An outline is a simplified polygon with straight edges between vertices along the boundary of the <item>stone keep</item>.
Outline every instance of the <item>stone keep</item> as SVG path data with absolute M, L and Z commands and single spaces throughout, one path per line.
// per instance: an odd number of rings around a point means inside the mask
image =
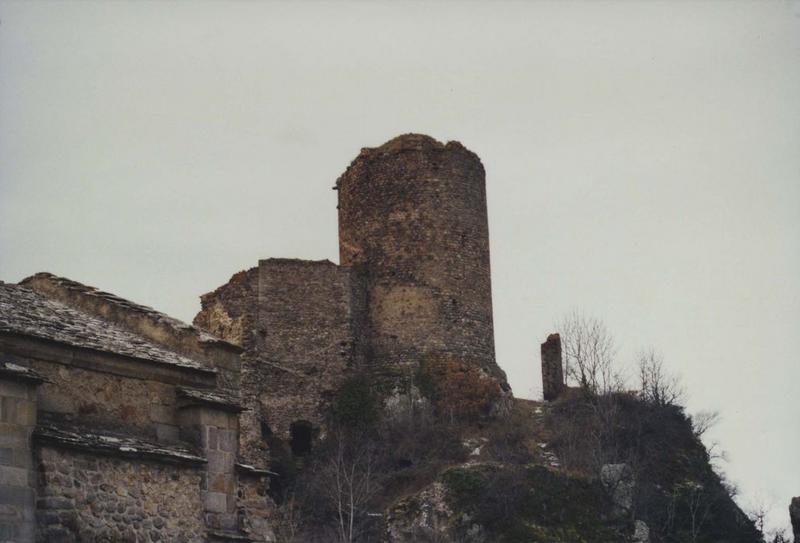
M 366 323 L 367 358 L 377 373 L 396 374 L 416 364 L 429 353 L 445 353 L 482 368 L 504 382 L 506 378 L 495 361 L 490 271 L 489 242 L 484 169 L 479 158 L 457 142 L 441 143 L 427 136 L 410 134 L 398 137 L 377 148 L 364 148 L 337 182 L 341 265 L 363 270 L 367 288 L 368 312 Z

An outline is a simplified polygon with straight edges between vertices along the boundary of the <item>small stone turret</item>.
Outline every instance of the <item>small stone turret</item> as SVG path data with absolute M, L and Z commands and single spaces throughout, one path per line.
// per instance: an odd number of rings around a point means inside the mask
M 544 400 L 549 401 L 555 400 L 564 392 L 566 387 L 564 380 L 562 364 L 562 352 L 560 335 L 557 333 L 549 335 L 544 343 L 541 344 L 541 360 L 542 372 L 543 394 Z

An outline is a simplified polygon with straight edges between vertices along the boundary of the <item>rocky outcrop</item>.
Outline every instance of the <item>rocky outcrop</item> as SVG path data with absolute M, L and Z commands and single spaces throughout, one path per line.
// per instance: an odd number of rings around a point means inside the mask
M 468 515 L 455 513 L 446 501 L 447 491 L 443 482 L 437 481 L 416 495 L 407 498 L 401 501 L 388 511 L 386 521 L 386 542 L 391 543 L 430 543 L 446 541 L 458 541 L 464 543 L 485 543 L 486 537 L 483 527 L 471 521 Z
M 619 513 L 626 513 L 630 511 L 633 504 L 635 482 L 633 472 L 627 464 L 607 464 L 602 467 L 600 475 L 600 479 L 603 486 L 611 498 L 616 508 Z
M 633 543 L 650 543 L 650 533 L 648 525 L 644 522 L 640 520 L 636 520 L 634 525 L 635 527 L 634 533 L 632 539 Z

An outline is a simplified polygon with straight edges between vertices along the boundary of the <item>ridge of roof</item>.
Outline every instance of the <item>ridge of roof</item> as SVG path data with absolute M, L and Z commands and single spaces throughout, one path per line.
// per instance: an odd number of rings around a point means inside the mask
M 37 291 L 19 284 L 0 283 L 0 332 L 8 332 L 45 339 L 82 348 L 111 353 L 192 370 L 215 373 L 216 370 L 187 357 L 165 348 L 114 323 L 49 298 Z

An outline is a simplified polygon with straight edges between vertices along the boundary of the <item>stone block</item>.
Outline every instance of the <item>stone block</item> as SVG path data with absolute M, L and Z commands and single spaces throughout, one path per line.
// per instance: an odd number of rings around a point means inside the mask
M 5 465 L 7 466 L 14 465 L 14 449 L 6 447 L 0 447 L 0 465 Z
M 51 496 L 37 499 L 37 508 L 45 510 L 64 509 L 69 509 L 73 508 L 73 501 L 67 498 L 59 496 Z
M 20 399 L 16 401 L 16 411 L 15 416 L 17 424 L 25 426 L 33 426 L 36 424 L 37 412 L 37 404 L 33 401 Z
M 8 396 L 0 397 L 0 422 L 13 424 L 16 423 L 16 406 L 18 398 Z
M 150 420 L 156 423 L 173 424 L 175 423 L 175 412 L 172 407 L 159 404 L 150 404 L 149 415 Z
M 158 442 L 171 443 L 178 441 L 180 437 L 180 427 L 173 425 L 160 423 L 156 423 L 156 434 Z
M 207 451 L 207 470 L 209 474 L 228 474 L 233 472 L 234 458 L 232 454 L 221 451 Z
M 232 495 L 235 489 L 234 479 L 231 475 L 221 474 L 217 474 L 209 476 L 208 490 L 214 492 L 220 492 Z
M 210 492 L 206 492 L 205 501 L 205 506 L 207 511 L 217 513 L 227 513 L 227 503 L 228 495 L 221 492 Z
M 26 487 L 8 487 L 0 486 L 0 504 L 10 505 L 23 507 L 32 504 L 33 496 L 33 489 Z
M 8 466 L 0 466 L 0 486 L 23 487 L 27 487 L 29 483 L 29 470 L 23 468 Z
M 25 400 L 29 399 L 29 391 L 32 387 L 24 383 L 22 383 L 0 379 L 0 397 L 11 397 Z
M 235 453 L 238 447 L 238 432 L 234 430 L 219 430 L 218 434 L 219 440 L 219 449 L 226 452 Z

